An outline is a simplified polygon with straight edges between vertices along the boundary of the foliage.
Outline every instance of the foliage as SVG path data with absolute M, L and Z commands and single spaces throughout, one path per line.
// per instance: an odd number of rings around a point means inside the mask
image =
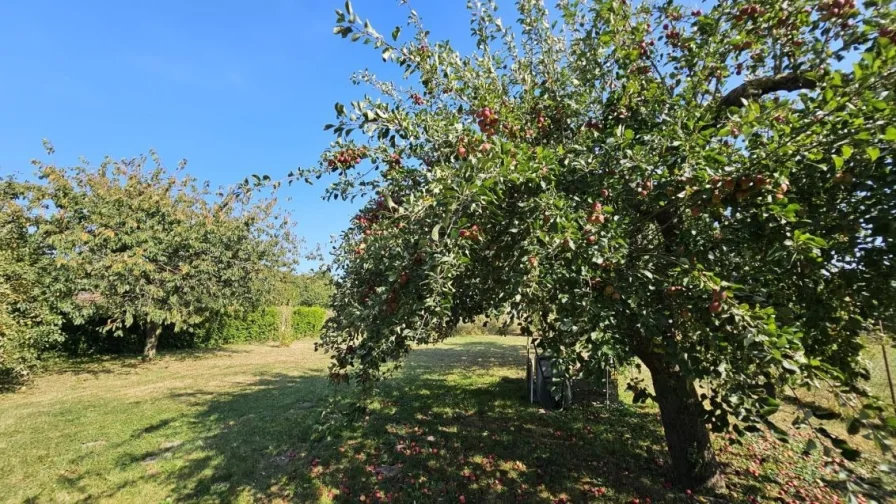
M 298 274 L 290 272 L 283 272 L 275 287 L 274 304 L 288 306 L 310 306 L 329 307 L 334 288 L 331 275 L 324 271 L 319 272 L 311 272 Z
M 58 342 L 62 338 L 59 329 L 61 320 L 54 297 L 62 287 L 54 279 L 53 265 L 28 229 L 32 224 L 32 218 L 20 202 L 26 186 L 11 180 L 1 180 L 0 185 L 0 388 L 12 385 L 25 379 L 35 369 L 41 351 Z
M 307 179 L 335 173 L 327 198 L 374 197 L 352 221 L 334 258 L 340 276 L 322 346 L 333 353 L 332 379 L 376 380 L 413 346 L 445 339 L 456 324 L 480 315 L 510 314 L 567 368 L 611 357 L 620 363 L 637 356 L 650 370 L 678 483 L 692 485 L 712 481 L 719 471 L 705 426 L 740 434 L 764 424 L 783 437 L 783 431 L 768 419 L 792 388 L 825 386 L 840 395 L 850 432 L 866 431 L 888 449 L 878 423 L 896 424 L 855 382 L 866 373 L 859 360 L 860 334 L 876 321 L 893 319 L 896 203 L 893 172 L 896 114 L 896 21 L 891 3 L 869 1 L 859 10 L 852 1 L 721 0 L 705 13 L 668 2 L 630 4 L 619 0 L 559 1 L 551 12 L 536 0 L 517 0 L 517 24 L 503 24 L 493 1 L 471 3 L 475 53 L 463 57 L 447 42 L 432 42 L 414 10 L 408 20 L 413 33 L 401 42 L 401 27 L 384 37 L 349 8 L 338 12 L 334 33 L 371 46 L 413 79 L 404 88 L 363 71 L 354 80 L 370 85 L 377 94 L 336 106 L 335 139 L 316 167 L 297 174 Z M 822 427 L 812 431 L 849 459 L 860 453 Z M 815 423 L 811 407 L 793 419 L 799 427 Z
M 293 240 L 286 220 L 274 211 L 275 200 L 255 201 L 249 197 L 232 194 L 215 198 L 208 186 L 182 174 L 183 163 L 176 173 L 169 173 L 152 153 L 153 166 L 148 166 L 146 157 L 114 161 L 108 158 L 97 168 L 86 163 L 69 169 L 37 162 L 39 176 L 45 181 L 29 196 L 31 204 L 42 207 L 42 217 L 35 234 L 53 250 L 54 261 L 68 272 L 68 282 L 76 289 L 78 303 L 68 314 L 76 324 L 100 317 L 104 322 L 103 330 L 120 335 L 130 328 L 139 328 L 147 333 L 147 355 L 151 357 L 160 331 L 165 327 L 176 333 L 194 331 L 215 315 L 250 311 L 260 306 L 269 292 L 272 272 L 291 267 Z
M 310 307 L 300 306 L 293 309 L 292 314 L 292 326 L 294 335 L 298 338 L 307 337 L 315 337 L 319 335 L 324 324 L 328 316 L 327 310 L 320 307 Z
M 213 347 L 228 344 L 235 344 L 255 342 L 264 342 L 274 340 L 278 334 L 279 320 L 279 313 L 276 307 L 266 307 L 245 313 L 230 315 L 218 315 L 201 331 L 197 332 L 197 346 L 204 347 Z

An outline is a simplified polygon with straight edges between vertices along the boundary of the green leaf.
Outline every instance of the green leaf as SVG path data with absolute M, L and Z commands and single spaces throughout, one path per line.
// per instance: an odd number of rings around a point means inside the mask
M 436 241 L 438 241 L 439 237 L 439 233 L 441 226 L 441 224 L 436 224 L 432 230 L 431 233 L 431 238 Z
M 765 407 L 759 410 L 761 411 L 759 412 L 761 416 L 767 417 L 772 415 L 778 411 L 778 407 Z
M 879 148 L 874 146 L 871 146 L 866 148 L 866 152 L 868 155 L 871 161 L 873 162 L 878 158 L 880 154 L 880 150 Z
M 386 61 L 389 59 L 393 51 L 391 48 L 387 48 L 383 50 L 382 55 L 383 60 Z
M 341 117 L 345 116 L 345 107 L 342 103 L 337 102 L 334 106 L 337 116 L 337 117 Z
M 849 145 L 845 145 L 841 147 L 842 157 L 845 159 L 849 159 L 853 152 L 853 148 Z
M 401 31 L 401 27 L 400 26 L 396 26 L 391 35 L 393 40 L 393 41 L 397 41 Z
M 353 17 L 353 11 L 352 6 L 350 2 L 350 0 L 346 0 L 345 5 L 345 11 L 349 17 Z
M 885 131 L 884 139 L 890 141 L 896 141 L 896 127 L 892 126 L 888 126 Z
M 838 170 L 841 169 L 844 163 L 844 159 L 842 157 L 838 156 L 833 156 L 834 165 Z

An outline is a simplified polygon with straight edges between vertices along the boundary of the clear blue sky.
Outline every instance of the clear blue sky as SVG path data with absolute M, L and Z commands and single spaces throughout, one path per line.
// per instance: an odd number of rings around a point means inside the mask
M 255 172 L 278 177 L 297 166 L 310 166 L 332 138 L 321 127 L 333 119 L 333 102 L 357 99 L 367 90 L 350 85 L 351 72 L 365 68 L 382 74 L 387 67 L 370 47 L 352 43 L 332 34 L 335 8 L 342 8 L 343 0 L 206 0 L 84 1 L 30 0 L 0 2 L 0 175 L 31 173 L 30 159 L 44 156 L 40 140 L 47 137 L 56 147 L 55 163 L 72 164 L 82 155 L 97 164 L 106 154 L 116 158 L 137 156 L 153 147 L 172 169 L 182 157 L 188 159 L 188 173 L 217 185 L 230 185 Z M 297 222 L 297 231 L 310 243 L 327 244 L 330 236 L 344 228 L 356 205 L 321 201 L 322 187 L 299 184 L 281 193 L 281 200 Z M 450 39 L 459 48 L 470 49 L 466 0 L 419 0 L 413 4 L 435 39 Z M 395 0 L 355 0 L 353 7 L 382 33 L 389 33 L 397 25 L 405 26 L 407 10 Z

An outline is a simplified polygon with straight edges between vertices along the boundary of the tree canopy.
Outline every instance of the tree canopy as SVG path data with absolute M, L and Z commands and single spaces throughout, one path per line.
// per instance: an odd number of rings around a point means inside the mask
M 31 185 L 30 203 L 42 207 L 42 216 L 36 226 L 36 237 L 52 250 L 53 260 L 62 271 L 74 297 L 66 314 L 77 323 L 98 319 L 105 321 L 104 330 L 115 333 L 134 326 L 147 332 L 146 356 L 152 358 L 161 328 L 170 326 L 175 332 L 197 329 L 213 315 L 252 311 L 266 301 L 272 283 L 282 269 L 291 269 L 296 244 L 286 219 L 276 214 L 275 199 L 257 201 L 246 195 L 214 196 L 207 184 L 199 185 L 195 179 L 179 172 L 169 173 L 153 153 L 151 166 L 147 156 L 117 161 L 108 159 L 96 167 L 86 164 L 65 168 L 39 162 L 38 173 L 45 183 Z
M 0 181 L 0 387 L 20 382 L 29 376 L 41 351 L 60 341 L 62 337 L 59 327 L 61 322 L 58 299 L 65 294 L 65 286 L 56 281 L 51 261 L 45 249 L 36 241 L 32 239 L 30 228 L 35 222 L 22 198 L 26 191 L 25 187 L 12 180 Z
M 877 321 L 892 322 L 894 295 L 896 88 L 896 18 L 889 2 L 868 1 L 859 9 L 852 0 L 720 0 L 705 12 L 668 1 L 633 5 L 625 0 L 560 1 L 550 10 L 537 0 L 517 0 L 514 24 L 501 19 L 495 1 L 471 2 L 471 33 L 478 49 L 463 56 L 448 42 L 433 40 L 414 10 L 409 13 L 407 37 L 399 26 L 385 36 L 347 6 L 338 12 L 334 33 L 373 48 L 409 78 L 403 82 L 385 82 L 366 70 L 354 76 L 374 93 L 335 107 L 334 142 L 317 165 L 298 176 L 337 175 L 327 197 L 371 197 L 343 235 L 334 261 L 338 287 L 322 344 L 333 355 L 332 379 L 376 380 L 415 345 L 446 338 L 457 323 L 481 315 L 509 314 L 558 357 L 557 365 L 568 370 L 594 361 L 640 359 L 651 373 L 677 481 L 689 485 L 711 482 L 718 472 L 706 427 L 742 433 L 762 425 L 784 435 L 769 419 L 783 395 L 798 387 L 827 387 L 843 398 L 850 432 L 896 422 L 862 389 L 861 334 Z M 815 431 L 851 459 L 859 454 L 843 440 L 818 427 Z M 794 420 L 796 426 L 812 423 L 811 411 Z M 888 446 L 877 427 L 871 433 Z

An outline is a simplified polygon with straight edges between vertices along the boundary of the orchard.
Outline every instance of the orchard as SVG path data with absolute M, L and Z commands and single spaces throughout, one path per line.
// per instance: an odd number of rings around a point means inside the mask
M 408 34 L 399 27 L 383 36 L 348 5 L 338 12 L 334 33 L 365 45 L 407 77 L 401 82 L 382 81 L 367 71 L 355 77 L 374 92 L 348 105 L 336 104 L 335 139 L 317 166 L 297 175 L 304 177 L 336 173 L 327 197 L 371 199 L 344 233 L 335 253 L 336 291 L 321 347 L 332 353 L 331 380 L 370 383 L 386 375 L 414 345 L 441 341 L 460 323 L 480 315 L 508 317 L 558 357 L 557 365 L 569 373 L 595 362 L 638 360 L 650 371 L 653 394 L 633 382 L 636 397 L 658 402 L 676 483 L 687 488 L 716 483 L 719 467 L 710 442 L 710 431 L 739 434 L 765 429 L 784 437 L 787 431 L 769 420 L 784 398 L 801 388 L 825 388 L 843 400 L 842 418 L 851 434 L 865 432 L 889 451 L 886 435 L 896 419 L 858 384 L 866 372 L 859 357 L 863 333 L 880 323 L 893 326 L 896 220 L 894 149 L 896 145 L 896 13 L 887 1 L 721 0 L 702 10 L 669 2 L 633 4 L 624 0 L 560 1 L 549 9 L 536 0 L 518 0 L 502 21 L 494 1 L 471 1 L 471 32 L 477 50 L 463 56 L 448 43 L 432 40 L 415 11 L 409 11 Z M 845 441 L 817 425 L 809 406 L 794 419 L 793 426 L 812 430 L 816 437 L 805 448 L 832 447 L 850 459 L 862 455 Z

